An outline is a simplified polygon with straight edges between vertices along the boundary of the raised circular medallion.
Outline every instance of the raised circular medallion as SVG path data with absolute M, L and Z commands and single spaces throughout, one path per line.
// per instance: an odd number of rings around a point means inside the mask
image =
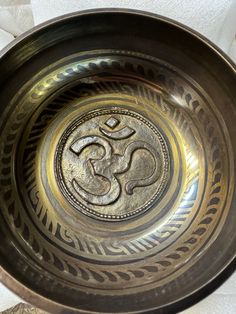
M 67 128 L 61 137 L 56 151 L 55 170 L 60 189 L 65 198 L 78 210 L 90 216 L 104 220 L 123 220 L 134 216 L 150 208 L 154 201 L 162 194 L 168 179 L 169 156 L 166 142 L 158 129 L 150 120 L 135 112 L 115 107 L 108 109 L 94 110 L 76 118 Z

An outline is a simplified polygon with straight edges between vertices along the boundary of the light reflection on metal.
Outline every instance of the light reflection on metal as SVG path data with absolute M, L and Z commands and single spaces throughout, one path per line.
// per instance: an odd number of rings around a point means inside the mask
M 112 312 L 111 300 L 116 299 L 118 305 L 129 298 L 124 312 L 140 310 L 136 307 L 139 301 L 131 302 L 136 295 L 143 295 L 140 299 L 155 302 L 154 307 L 161 306 L 161 300 L 170 298 L 177 292 L 176 283 L 183 287 L 183 277 L 190 278 L 188 284 L 196 287 L 191 271 L 215 241 L 229 214 L 234 184 L 234 160 L 228 131 L 216 106 L 194 81 L 177 68 L 159 59 L 133 51 L 105 49 L 74 53 L 58 60 L 28 78 L 27 83 L 22 85 L 8 104 L 10 114 L 5 116 L 5 123 L 0 130 L 0 198 L 2 219 L 6 225 L 6 234 L 2 237 L 12 249 L 8 258 L 15 267 L 14 272 L 22 271 L 21 276 L 35 289 L 57 302 L 56 295 L 65 295 L 69 305 L 88 311 L 97 311 L 96 305 L 101 313 Z M 89 309 L 83 304 L 90 304 L 92 294 L 93 303 Z M 148 309 L 150 304 L 146 304 L 143 308 Z M 154 297 L 154 290 L 160 298 Z M 105 296 L 108 304 L 103 302 Z M 49 293 L 50 288 L 55 294 Z

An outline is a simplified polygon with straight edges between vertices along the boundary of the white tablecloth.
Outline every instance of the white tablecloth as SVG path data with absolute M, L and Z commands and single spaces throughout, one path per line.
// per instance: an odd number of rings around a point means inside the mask
M 0 0 L 0 49 L 10 42 L 21 33 L 35 25 L 57 16 L 67 13 L 75 11 L 94 8 L 115 7 L 131 8 L 149 11 L 169 17 L 183 23 L 200 32 L 219 46 L 236 62 L 236 0 L 150 0 L 49 0 Z M 183 312 L 185 314 L 223 314 L 236 314 L 236 273 L 229 280 L 214 293 L 193 307 Z M 0 312 L 20 302 L 20 299 L 10 292 L 0 284 Z

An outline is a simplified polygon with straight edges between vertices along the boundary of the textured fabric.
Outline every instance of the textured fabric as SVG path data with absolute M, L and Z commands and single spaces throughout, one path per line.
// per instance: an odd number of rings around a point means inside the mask
M 1 313 L 4 314 L 49 314 L 48 312 L 38 309 L 28 304 L 22 303 L 20 303 L 18 304 L 12 308 L 9 309 Z
M 4 47 L 14 39 L 14 36 L 11 34 L 7 32 L 2 29 L 0 29 L 0 49 L 4 48 Z
M 0 0 L 0 49 L 1 49 L 13 40 L 17 36 L 34 26 L 31 4 L 28 0 Z
M 4 286 L 0 283 L 0 312 L 5 310 L 9 308 L 14 306 L 20 302 L 22 302 L 22 300 L 10 291 Z
M 216 40 L 216 44 L 220 47 L 236 62 L 236 0 L 234 0 L 231 5 L 227 13 L 222 26 L 218 34 L 218 38 Z

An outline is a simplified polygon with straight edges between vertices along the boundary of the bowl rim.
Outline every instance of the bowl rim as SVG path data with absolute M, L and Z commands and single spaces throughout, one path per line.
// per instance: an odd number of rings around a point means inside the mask
M 208 49 L 212 51 L 225 62 L 228 67 L 236 74 L 236 63 L 220 48 L 203 35 L 189 27 L 181 23 L 167 17 L 157 14 L 140 10 L 123 8 L 98 8 L 96 9 L 92 9 L 73 12 L 58 16 L 35 26 L 17 37 L 0 51 L 0 60 L 20 44 L 25 39 L 34 34 L 36 34 L 40 31 L 45 29 L 49 26 L 54 25 L 58 22 L 62 22 L 72 18 L 88 15 L 110 13 L 122 13 L 136 15 L 154 19 L 175 27 L 191 35 L 207 46 Z M 182 298 L 157 309 L 155 308 L 147 310 L 145 313 L 152 313 L 161 310 L 161 313 L 175 313 L 183 310 L 197 303 L 212 293 L 230 277 L 236 269 L 236 255 L 224 265 L 218 273 L 198 289 L 190 293 Z M 64 310 L 70 313 L 99 313 L 95 311 L 91 312 L 86 310 L 78 309 L 56 302 L 39 294 L 27 287 L 17 280 L 0 265 L 0 282 L 23 300 L 45 310 L 50 311 L 53 313 L 58 313 Z M 144 311 L 135 311 L 135 313 L 144 313 Z M 131 312 L 124 312 L 127 313 L 134 313 L 133 311 Z

